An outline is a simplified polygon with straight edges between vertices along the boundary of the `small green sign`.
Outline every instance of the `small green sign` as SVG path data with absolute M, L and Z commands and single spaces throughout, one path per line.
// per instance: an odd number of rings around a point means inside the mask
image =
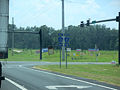
M 92 21 L 92 24 L 95 24 L 96 22 L 97 21 Z

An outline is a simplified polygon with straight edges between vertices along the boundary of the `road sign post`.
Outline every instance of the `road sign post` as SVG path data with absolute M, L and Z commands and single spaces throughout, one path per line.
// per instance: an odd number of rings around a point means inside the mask
M 66 51 L 66 70 L 67 68 L 67 47 L 69 47 L 69 40 L 70 40 L 68 36 L 70 36 L 66 34 L 65 37 L 66 35 L 65 39 L 65 43 Z
M 67 47 L 69 47 L 69 42 L 70 38 L 69 40 L 69 34 L 65 34 L 63 35 L 62 33 L 58 33 L 58 37 L 59 35 L 58 40 L 58 45 L 60 48 L 60 69 L 61 67 L 61 50 L 63 46 L 63 41 L 65 41 L 64 46 L 65 48 L 66 46 L 66 70 L 67 68 Z M 63 36 L 65 36 L 64 40 L 63 38 L 62 35 Z
M 60 48 L 60 69 L 61 67 L 61 46 Z
M 67 46 L 66 48 L 66 70 L 67 68 Z

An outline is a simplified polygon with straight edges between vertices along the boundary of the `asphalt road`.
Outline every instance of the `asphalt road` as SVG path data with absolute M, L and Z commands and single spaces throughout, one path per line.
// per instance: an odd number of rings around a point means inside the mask
M 31 66 L 37 65 L 60 64 L 57 62 L 52 63 L 50 62 L 7 62 L 7 64 L 3 65 L 3 74 L 6 78 L 6 80 L 2 81 L 2 88 L 0 90 L 120 90 L 120 87 L 115 86 L 106 84 L 104 83 L 94 82 L 91 80 L 86 80 L 70 76 L 68 76 L 61 74 L 55 73 L 39 70 L 32 69 Z M 90 63 L 78 63 L 81 64 L 92 64 L 92 63 L 88 62 Z M 72 64 L 79 64 L 77 63 L 69 63 Z M 98 63 L 101 64 L 105 64 L 103 63 Z M 111 64 L 109 63 L 104 63 L 107 64 Z M 64 62 L 63 64 L 65 64 Z

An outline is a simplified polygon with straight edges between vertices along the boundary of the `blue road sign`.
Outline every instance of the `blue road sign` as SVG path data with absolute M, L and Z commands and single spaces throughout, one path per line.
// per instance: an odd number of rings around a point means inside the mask
M 67 37 L 65 37 L 65 42 L 69 43 L 67 42 L 69 42 L 69 38 Z
M 63 36 L 63 34 L 62 33 L 58 33 L 58 36 Z
M 62 48 L 63 44 L 63 36 L 62 38 L 63 34 L 62 33 L 58 33 L 58 37 L 59 35 L 58 40 L 58 46 L 61 46 Z M 65 38 L 64 37 L 65 43 L 65 47 L 69 47 L 69 43 L 70 39 L 69 36 L 71 35 L 67 34 L 64 34 Z
M 58 37 L 58 42 L 63 42 L 63 38 L 62 37 Z
M 69 47 L 69 43 L 65 43 L 65 47 Z

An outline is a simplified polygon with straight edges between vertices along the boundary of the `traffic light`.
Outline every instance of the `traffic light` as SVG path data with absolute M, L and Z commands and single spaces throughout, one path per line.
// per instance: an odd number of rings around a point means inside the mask
M 80 27 L 84 27 L 84 23 L 85 22 L 81 21 Z
M 87 20 L 87 21 L 86 25 L 89 26 L 90 24 L 90 20 Z

